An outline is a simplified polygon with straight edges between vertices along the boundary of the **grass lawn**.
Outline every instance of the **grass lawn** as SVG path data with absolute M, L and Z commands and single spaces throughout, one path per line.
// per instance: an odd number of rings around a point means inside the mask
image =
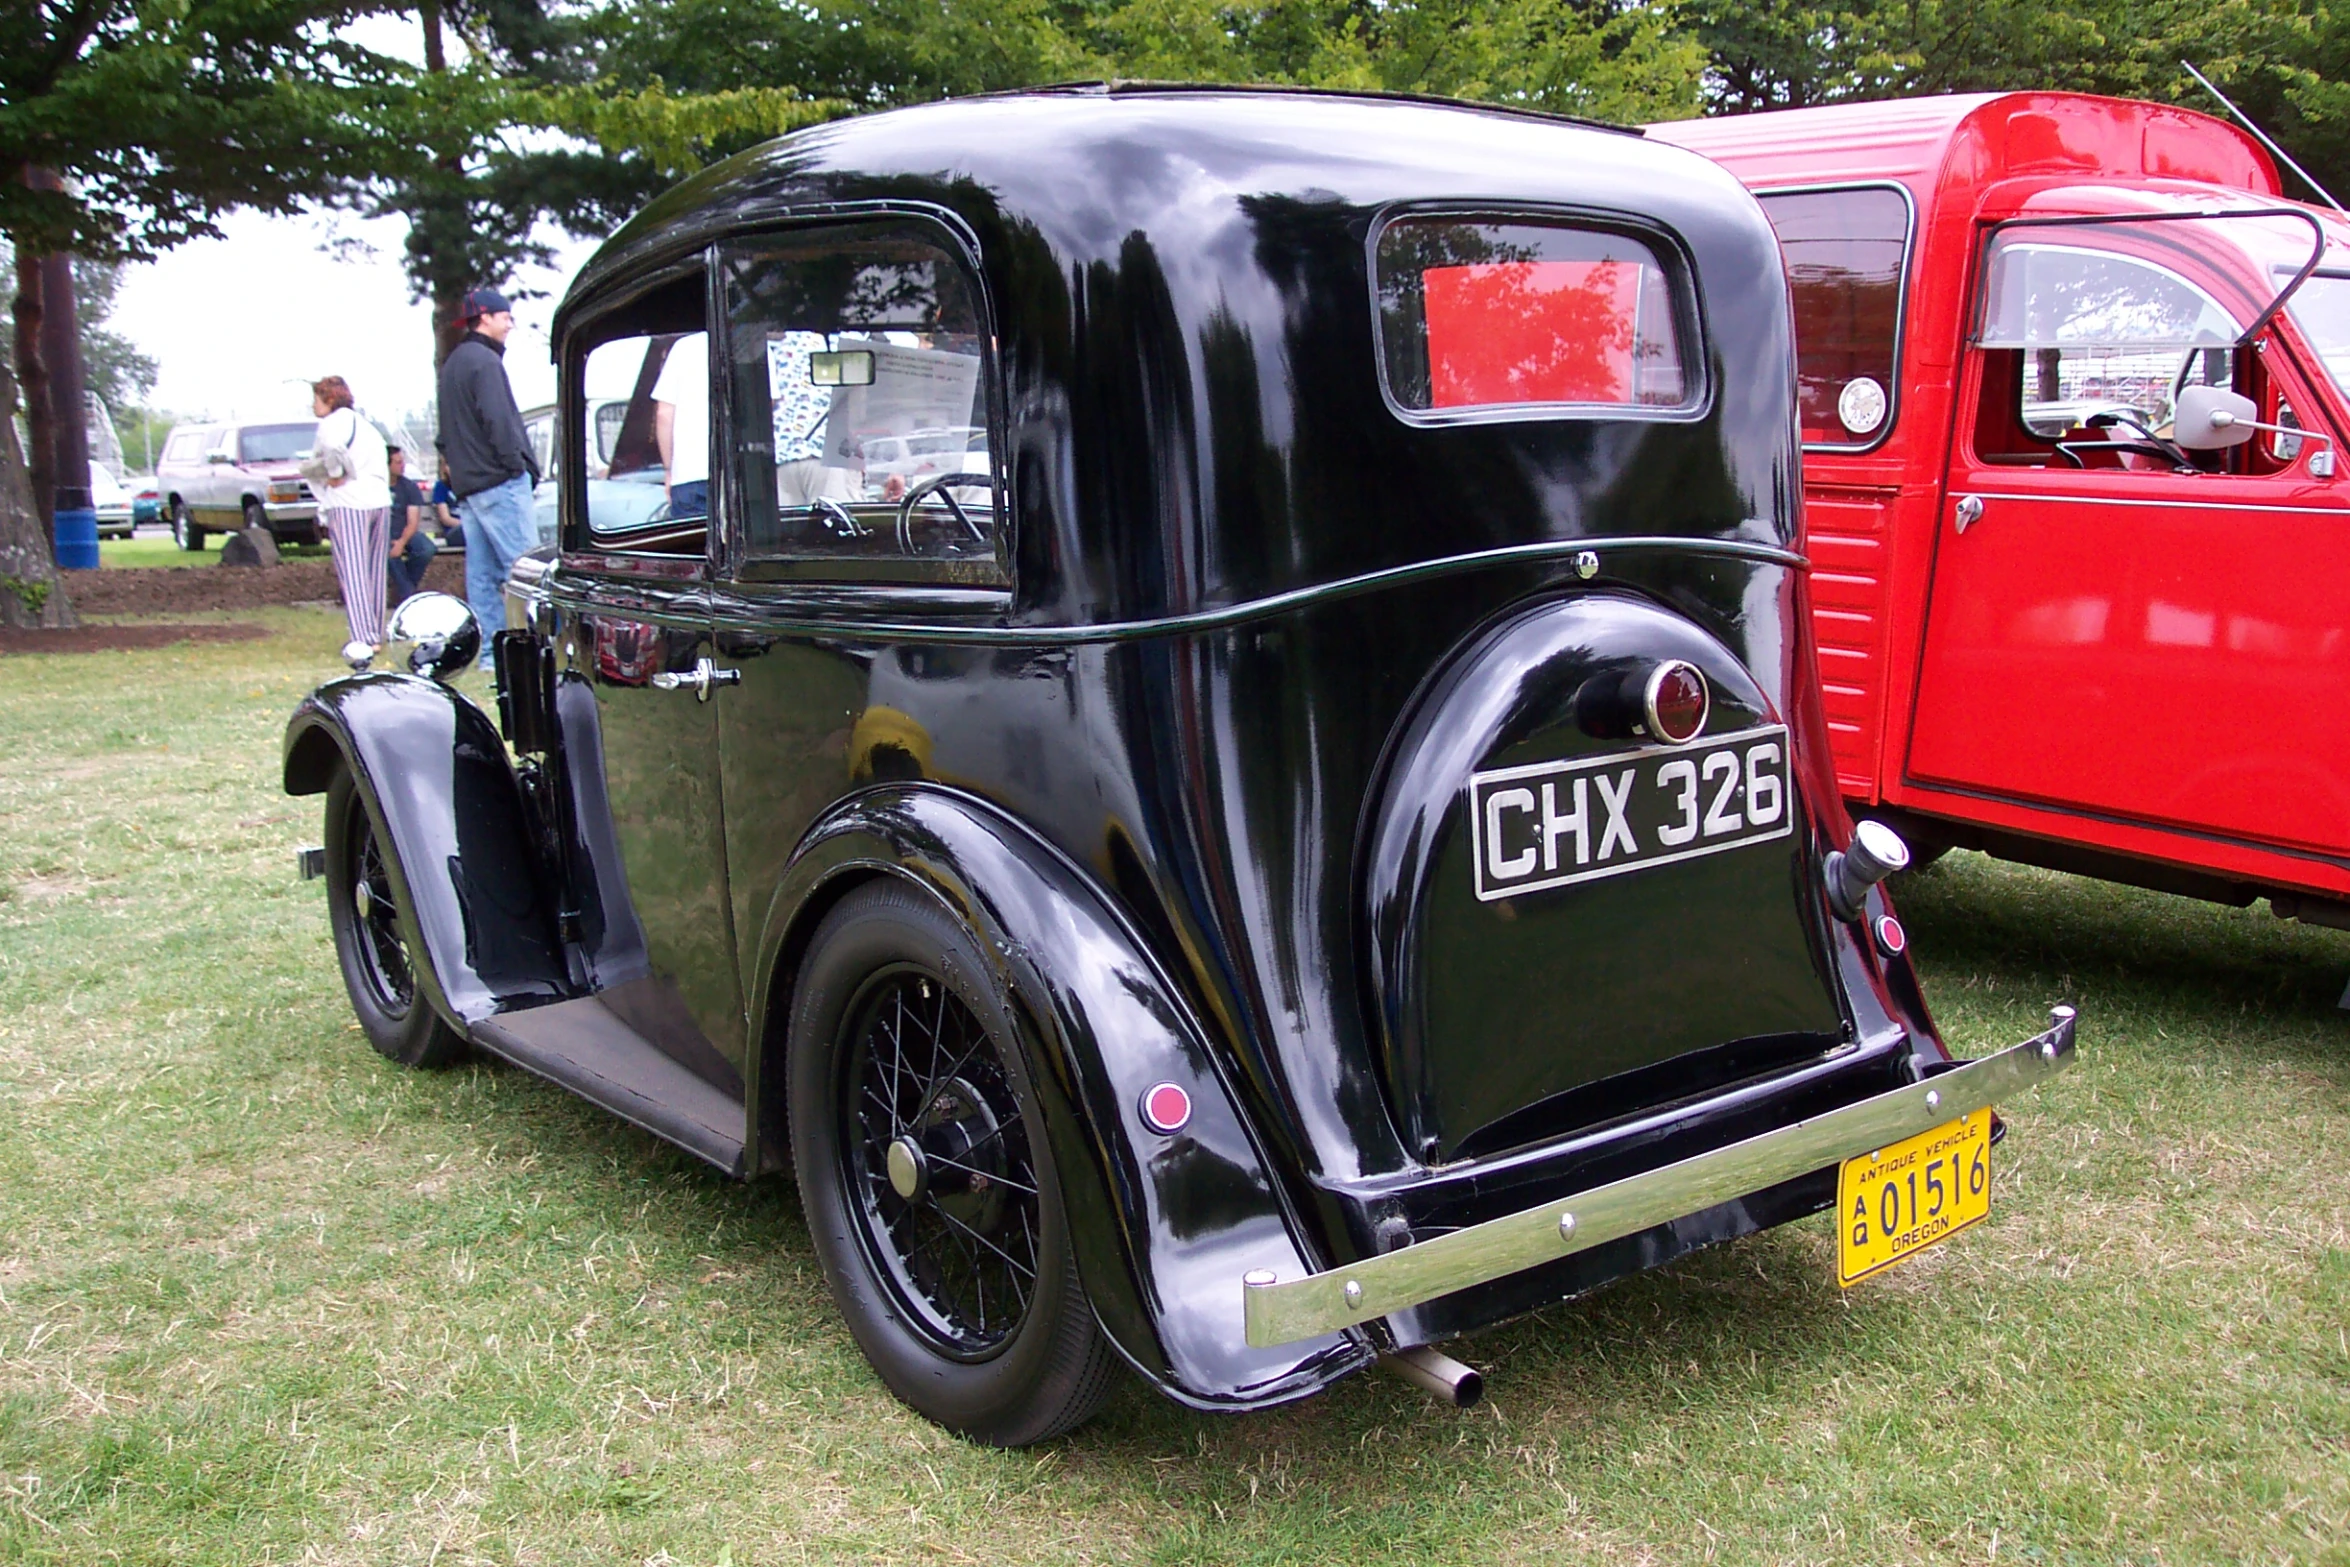
M 2082 1008 L 2080 1065 L 2009 1107 L 1992 1220 L 1885 1278 L 1839 1294 L 1825 1216 L 1725 1247 L 1453 1347 L 1489 1373 L 1489 1403 L 1459 1415 L 1379 1376 L 1268 1416 L 1197 1417 L 1130 1386 L 1093 1425 L 1041 1452 L 967 1447 L 901 1409 L 866 1369 L 828 1302 L 788 1183 L 739 1187 L 523 1074 L 491 1065 L 405 1074 L 365 1048 L 339 991 L 319 886 L 295 880 L 292 849 L 318 840 L 317 804 L 278 793 L 278 736 L 299 693 L 335 670 L 338 616 L 273 609 L 269 642 L 0 662 L 0 1560 L 46 1563 L 728 1563 L 824 1561 L 2197 1563 L 2350 1562 L 2350 1018 L 2333 1007 L 2350 969 L 2350 936 L 1958 856 L 1910 881 L 1902 906 L 1948 1036 L 1969 1054 L 2024 1038 L 2060 999 Z
M 209 565 L 215 561 L 224 535 L 208 531 L 200 551 L 184 552 L 168 533 L 139 533 L 128 539 L 104 539 L 100 541 L 100 569 L 132 567 L 176 567 Z M 324 544 L 315 546 L 280 545 L 281 559 L 326 559 L 332 554 Z

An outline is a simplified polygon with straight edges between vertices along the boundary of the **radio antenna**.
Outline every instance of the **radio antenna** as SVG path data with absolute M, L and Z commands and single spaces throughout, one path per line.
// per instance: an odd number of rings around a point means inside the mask
M 2256 123 L 2190 62 L 2181 60 L 2182 67 L 2203 87 L 2252 135 L 2278 160 L 2299 177 L 2330 206 L 2339 213 L 2350 216 L 2350 211 L 2286 152 Z

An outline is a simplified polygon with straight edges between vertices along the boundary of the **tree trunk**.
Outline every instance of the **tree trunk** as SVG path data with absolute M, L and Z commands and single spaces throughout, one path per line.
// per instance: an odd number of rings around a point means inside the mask
M 53 503 L 54 412 L 48 368 L 42 352 L 44 314 L 44 274 L 40 259 L 19 249 L 16 255 L 17 289 L 14 310 L 15 377 L 21 388 L 30 447 L 18 458 L 29 483 L 31 502 L 41 526 L 44 551 L 51 551 L 48 533 Z
M 35 506 L 15 428 L 16 384 L 8 366 L 0 363 L 0 623 L 12 627 L 71 627 L 77 621 L 53 561 L 49 525 Z
M 451 276 L 443 258 L 435 254 L 427 266 L 432 279 L 433 362 L 437 370 L 463 336 L 463 302 L 470 280 Z M 419 6 L 426 70 L 438 76 L 447 70 L 441 5 L 438 0 L 424 0 Z M 454 184 L 462 178 L 462 160 L 455 150 L 437 151 L 435 161 Z M 410 243 L 414 246 L 418 232 L 430 234 L 429 220 L 417 213 L 414 222 L 424 227 L 412 227 Z
M 59 254 L 42 258 L 42 360 L 48 376 L 50 412 L 53 428 L 50 475 L 54 491 L 49 509 L 53 524 L 57 510 L 89 510 L 93 504 L 90 476 L 88 419 L 77 304 L 70 256 Z

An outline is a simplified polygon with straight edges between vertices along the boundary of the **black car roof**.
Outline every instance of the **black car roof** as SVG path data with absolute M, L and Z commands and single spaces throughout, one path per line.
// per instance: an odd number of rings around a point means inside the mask
M 1053 230 L 1073 222 L 1121 234 L 1162 207 L 1148 180 L 1101 181 L 1105 164 L 1143 174 L 1142 164 L 1187 164 L 1274 196 L 1382 202 L 1477 197 L 1500 201 L 1575 202 L 1639 212 L 1659 185 L 1707 188 L 1710 202 L 1744 204 L 1744 190 L 1708 162 L 1626 128 L 1521 108 L 1415 95 L 1314 89 L 1115 82 L 973 96 L 824 123 L 777 139 L 707 168 L 657 198 L 614 235 L 577 277 L 565 306 L 630 261 L 767 217 L 856 202 L 984 203 L 997 217 Z

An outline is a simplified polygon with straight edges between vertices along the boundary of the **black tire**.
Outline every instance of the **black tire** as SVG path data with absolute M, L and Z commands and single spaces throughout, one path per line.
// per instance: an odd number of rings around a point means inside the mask
M 258 528 L 266 532 L 271 528 L 266 509 L 262 502 L 253 498 L 247 498 L 243 503 L 243 526 L 247 529 Z
M 1047 1138 L 1010 1010 L 975 939 L 937 904 L 898 882 L 874 882 L 851 893 L 820 925 L 802 965 L 788 1042 L 788 1104 L 794 1165 L 812 1238 L 836 1302 L 868 1360 L 899 1399 L 939 1425 L 991 1446 L 1018 1447 L 1050 1439 L 1089 1419 L 1109 1392 L 1116 1364 L 1079 1279 Z
M 184 500 L 175 498 L 171 504 L 170 523 L 173 537 L 179 548 L 188 552 L 199 552 L 204 548 L 205 531 L 194 523 L 191 511 Z
M 404 1067 L 431 1068 L 452 1064 L 467 1055 L 467 1043 L 435 1010 L 418 986 L 415 963 L 402 937 L 384 856 L 363 796 L 348 768 L 339 770 L 327 793 L 324 830 L 329 916 L 338 962 L 357 1020 L 374 1049 Z

